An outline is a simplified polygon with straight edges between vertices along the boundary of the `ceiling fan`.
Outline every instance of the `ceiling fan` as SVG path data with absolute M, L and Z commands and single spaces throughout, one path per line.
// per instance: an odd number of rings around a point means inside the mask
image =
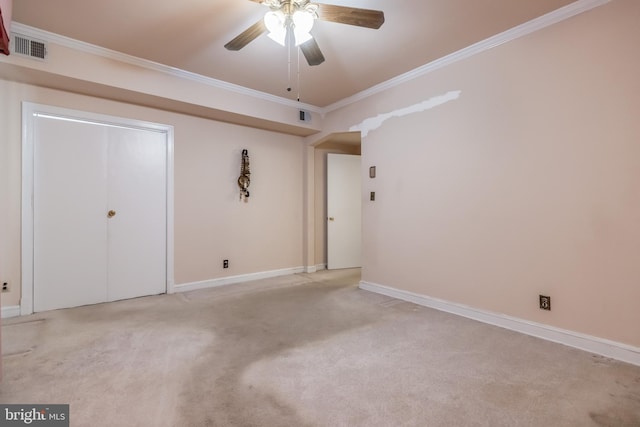
M 293 42 L 301 49 L 309 65 L 313 66 L 321 64 L 325 59 L 317 43 L 310 33 L 314 19 L 375 29 L 379 28 L 384 22 L 384 13 L 381 11 L 317 3 L 313 3 L 309 0 L 249 0 L 269 7 L 270 11 L 266 13 L 265 17 L 248 28 L 224 46 L 228 50 L 236 51 L 241 49 L 263 33 L 268 32 L 269 37 L 284 46 L 286 42 L 286 37 L 294 36 Z

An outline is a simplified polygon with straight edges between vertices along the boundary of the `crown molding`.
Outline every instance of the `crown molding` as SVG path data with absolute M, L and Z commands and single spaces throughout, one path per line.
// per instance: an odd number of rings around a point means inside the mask
M 323 115 L 367 98 L 371 96 L 425 75 L 439 69 L 506 43 L 512 41 L 610 2 L 612 0 L 579 0 L 549 13 L 426 64 L 362 91 L 325 107 L 320 107 L 288 99 L 209 77 L 126 54 L 25 25 L 14 21 L 12 25 L 12 32 L 44 40 L 83 52 L 126 63 L 217 88 L 290 107 L 304 109 Z
M 57 44 L 71 49 L 121 62 L 170 75 L 174 77 L 191 81 L 224 90 L 290 107 L 321 113 L 322 109 L 316 106 L 288 99 L 209 77 L 141 58 L 119 52 L 50 32 L 13 21 L 11 32 Z
M 587 11 L 610 2 L 612 0 L 579 0 L 566 6 L 474 44 L 395 77 L 328 106 L 323 109 L 323 114 L 339 109 L 422 76 L 449 65 L 478 54 L 560 22 Z

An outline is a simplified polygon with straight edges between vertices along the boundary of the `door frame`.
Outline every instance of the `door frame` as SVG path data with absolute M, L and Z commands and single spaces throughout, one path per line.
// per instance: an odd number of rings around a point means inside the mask
M 22 204 L 21 215 L 22 219 L 21 234 L 21 288 L 20 315 L 29 315 L 33 313 L 34 283 L 34 150 L 35 143 L 33 129 L 34 123 L 34 118 L 39 115 L 46 116 L 53 116 L 72 121 L 95 123 L 103 125 L 159 132 L 166 134 L 167 167 L 166 176 L 166 188 L 167 192 L 166 205 L 166 294 L 174 293 L 174 140 L 174 126 L 150 122 L 82 111 L 28 102 L 22 102 Z

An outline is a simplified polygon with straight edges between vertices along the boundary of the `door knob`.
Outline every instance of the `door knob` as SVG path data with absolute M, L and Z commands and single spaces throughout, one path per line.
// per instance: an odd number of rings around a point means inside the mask
M 334 217 L 329 217 L 329 219 L 328 217 L 329 221 L 334 221 L 335 220 Z
M 116 211 L 112 210 L 110 210 L 107 215 L 109 219 L 110 218 L 111 218 L 115 216 L 116 215 Z

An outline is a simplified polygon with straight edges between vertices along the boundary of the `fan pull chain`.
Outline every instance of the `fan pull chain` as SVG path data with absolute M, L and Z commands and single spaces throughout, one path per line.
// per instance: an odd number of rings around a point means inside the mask
M 291 36 L 292 32 L 291 31 L 287 31 L 287 38 L 288 38 L 287 42 L 288 64 L 288 81 L 287 92 L 291 92 L 292 89 L 291 84 L 291 53 L 293 42 L 292 44 Z
M 300 47 L 298 47 L 297 52 L 297 100 L 299 103 L 300 99 L 300 49 L 301 51 Z

